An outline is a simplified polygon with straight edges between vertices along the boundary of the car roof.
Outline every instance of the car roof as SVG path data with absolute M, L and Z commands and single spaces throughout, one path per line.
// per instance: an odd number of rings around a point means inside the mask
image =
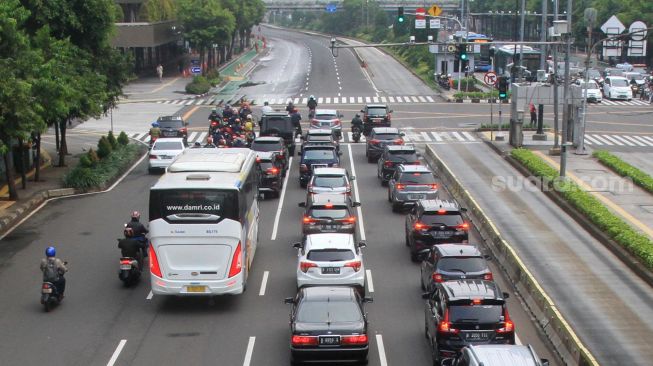
M 271 141 L 278 142 L 282 142 L 283 140 L 283 138 L 282 137 L 274 136 L 261 136 L 263 137 L 258 137 L 254 139 L 254 142 L 266 141 L 270 142 Z
M 419 204 L 426 210 L 430 211 L 432 210 L 445 209 L 449 211 L 459 211 L 459 207 L 457 203 L 453 201 L 451 201 L 440 199 L 434 199 L 430 200 L 418 200 Z
M 354 249 L 354 235 L 345 233 L 320 233 L 316 234 L 311 234 L 306 236 L 306 249 L 325 249 L 329 248 L 340 249 Z
M 460 299 L 484 298 L 485 299 L 496 299 L 503 300 L 503 295 L 495 282 L 484 280 L 473 280 L 468 279 L 464 280 L 457 280 L 442 282 L 440 285 L 446 294 L 448 300 L 452 301 Z
M 371 130 L 376 134 L 380 134 L 395 133 L 399 133 L 399 131 L 397 128 L 391 127 L 376 127 Z
M 342 168 L 336 168 L 328 167 L 326 168 L 318 168 L 313 171 L 313 176 L 320 175 L 342 175 L 346 176 L 348 175 L 346 169 Z
M 366 107 L 369 108 L 387 108 L 389 107 L 385 104 L 367 104 Z
M 337 116 L 337 110 L 333 109 L 316 109 L 315 114 L 333 114 Z
M 355 295 L 354 288 L 349 286 L 314 286 L 312 287 L 304 287 L 299 291 L 302 291 L 304 295 L 304 301 L 310 301 L 308 302 L 318 301 L 322 302 L 327 301 L 335 301 L 350 302 L 355 301 Z
M 467 347 L 474 358 L 481 364 L 485 366 L 540 366 L 540 360 L 530 345 L 509 345 L 488 344 L 484 345 L 471 345 Z
M 269 117 L 289 117 L 287 113 L 288 112 L 279 111 L 275 111 L 273 112 L 269 112 L 264 114 L 264 116 Z
M 467 244 L 439 244 L 432 247 L 436 250 L 440 252 L 442 256 L 446 257 L 469 256 L 482 256 L 481 252 L 475 246 Z
M 335 151 L 336 147 L 331 144 L 309 144 L 303 147 L 304 152 L 308 150 L 331 150 Z
M 423 165 L 399 165 L 398 169 L 402 171 L 403 172 L 412 173 L 416 172 L 423 173 L 432 173 L 432 171 L 427 167 Z
M 259 158 L 263 160 L 271 160 L 273 156 L 277 154 L 277 152 L 261 152 L 257 151 L 256 154 L 257 158 Z
M 622 79 L 627 81 L 626 77 L 620 76 L 607 76 L 606 79 Z
M 311 205 L 324 205 L 328 203 L 332 203 L 338 205 L 347 205 L 347 196 L 341 193 L 334 194 L 330 193 L 318 193 L 311 195 Z
M 307 135 L 318 135 L 325 134 L 332 135 L 333 133 L 331 129 L 313 128 L 312 128 L 308 130 Z
M 158 121 L 181 121 L 184 119 L 180 116 L 172 115 L 174 116 L 162 116 L 158 117 Z
M 397 145 L 386 145 L 385 148 L 390 151 L 416 151 L 416 150 L 413 146 Z
M 153 145 L 156 145 L 159 141 L 166 142 L 179 142 L 183 144 L 184 143 L 184 139 L 182 138 L 174 138 L 162 137 L 164 138 L 159 138 L 154 141 Z

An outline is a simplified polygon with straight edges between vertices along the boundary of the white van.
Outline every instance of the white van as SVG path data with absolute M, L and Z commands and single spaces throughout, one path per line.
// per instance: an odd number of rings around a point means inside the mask
M 632 91 L 629 82 L 625 77 L 617 76 L 606 76 L 604 83 L 604 96 L 609 99 L 619 99 L 631 101 L 633 97 Z

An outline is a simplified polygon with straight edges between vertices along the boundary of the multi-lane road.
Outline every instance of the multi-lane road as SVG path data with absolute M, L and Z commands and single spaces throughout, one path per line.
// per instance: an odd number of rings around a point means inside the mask
M 302 209 L 296 206 L 306 196 L 298 183 L 298 165 L 294 157 L 283 198 L 261 201 L 260 243 L 244 296 L 208 298 L 165 298 L 151 295 L 147 278 L 134 288 L 125 289 L 117 277 L 118 250 L 115 244 L 130 211 L 141 210 L 147 218 L 148 189 L 158 178 L 147 174 L 146 162 L 142 162 L 112 191 L 51 202 L 3 239 L 0 249 L 0 353 L 3 365 L 51 364 L 56 365 L 289 365 L 288 307 L 282 300 L 295 292 L 296 252 L 290 244 L 299 240 Z M 242 92 L 262 100 L 314 96 L 331 98 L 331 105 L 350 119 L 362 104 L 342 103 L 342 98 L 410 98 L 410 102 L 393 102 L 393 124 L 405 130 L 409 139 L 422 149 L 424 143 L 432 144 L 483 205 L 497 208 L 489 213 L 589 348 L 603 365 L 647 365 L 653 357 L 653 351 L 647 344 L 653 335 L 653 290 L 538 192 L 497 192 L 490 188 L 491 177 L 516 174 L 472 133 L 469 128 L 488 119 L 488 105 L 457 105 L 438 102 L 438 97 L 399 64 L 378 50 L 365 49 L 362 54 L 369 66 L 364 71 L 350 50 L 342 50 L 335 59 L 328 48 L 329 39 L 264 27 L 271 49 L 250 76 L 255 85 Z M 431 360 L 423 333 L 424 319 L 417 265 L 411 262 L 403 242 L 404 215 L 392 212 L 376 176 L 376 165 L 366 163 L 363 144 L 350 143 L 346 134 L 341 164 L 357 176 L 354 190 L 362 203 L 359 222 L 368 247 L 364 250 L 369 290 L 375 301 L 367 307 L 371 323 L 370 365 L 429 365 Z M 47 245 L 56 245 L 61 256 L 71 262 L 65 301 L 61 306 L 46 315 L 38 302 L 40 279 L 37 263 Z M 601 112 L 597 106 L 590 110 L 589 127 L 601 133 L 652 136 L 653 130 L 643 122 L 652 109 L 647 106 L 615 106 Z M 533 344 L 540 355 L 558 364 L 554 354 L 494 262 L 491 267 L 504 291 L 512 293 L 508 306 L 521 343 Z M 209 104 L 179 105 L 177 112 L 188 115 L 194 140 L 203 138 Z M 118 127 L 143 140 L 149 121 L 127 124 L 117 120 Z M 174 105 L 151 104 L 152 109 L 174 110 Z M 472 242 L 481 244 L 478 234 L 472 230 Z

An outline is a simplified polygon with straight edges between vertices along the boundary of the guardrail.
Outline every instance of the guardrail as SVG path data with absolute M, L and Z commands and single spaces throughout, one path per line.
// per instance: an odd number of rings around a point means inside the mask
M 475 226 L 492 252 L 498 263 L 510 280 L 543 331 L 551 342 L 556 352 L 567 365 L 591 366 L 598 366 L 599 364 L 591 353 L 580 340 L 558 309 L 553 301 L 539 284 L 509 243 L 503 239 L 499 231 L 480 206 L 448 167 L 431 147 L 426 145 L 426 157 L 450 192 L 457 201 L 467 207 L 469 215 L 473 217 Z

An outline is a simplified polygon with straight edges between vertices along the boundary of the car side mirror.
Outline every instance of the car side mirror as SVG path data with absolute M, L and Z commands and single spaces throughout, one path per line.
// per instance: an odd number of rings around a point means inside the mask
M 484 255 L 484 257 L 483 255 L 484 259 L 489 261 L 493 259 L 492 258 L 490 255 Z
M 422 293 L 422 299 L 425 299 L 426 300 L 430 298 L 430 293 L 426 292 L 427 293 Z
M 544 358 L 540 360 L 542 365 L 543 366 L 549 366 L 549 361 L 548 359 L 544 359 Z
M 302 247 L 302 244 L 299 242 L 294 243 L 292 244 L 294 248 L 299 249 L 303 248 Z
M 469 210 L 466 208 L 460 208 L 460 211 L 464 213 L 465 213 Z
M 341 156 L 343 154 L 342 151 L 338 151 L 338 155 Z
M 373 303 L 373 298 L 371 297 L 364 297 L 363 300 L 364 303 Z
M 388 113 L 393 113 L 393 110 L 389 110 Z
M 353 202 L 352 205 L 352 207 L 360 207 L 361 205 L 361 203 L 359 202 Z
M 510 297 L 510 294 L 506 292 L 503 292 L 502 294 L 504 299 L 506 299 Z
M 423 261 L 427 259 L 430 252 L 430 249 L 424 249 L 426 250 L 422 250 L 417 253 L 417 258 L 421 261 Z
M 365 241 L 361 241 L 358 243 L 358 247 L 360 248 L 364 248 L 367 247 L 366 243 Z
M 284 299 L 284 303 L 287 304 L 293 304 L 294 302 L 294 298 L 290 297 L 288 297 Z
M 298 207 L 306 207 L 306 203 L 304 202 L 300 202 L 299 204 L 298 202 Z
M 441 361 L 441 366 L 453 366 L 454 360 L 455 359 L 449 358 Z
M 351 181 L 353 181 L 357 178 L 354 176 L 353 176 L 349 177 L 350 182 Z

